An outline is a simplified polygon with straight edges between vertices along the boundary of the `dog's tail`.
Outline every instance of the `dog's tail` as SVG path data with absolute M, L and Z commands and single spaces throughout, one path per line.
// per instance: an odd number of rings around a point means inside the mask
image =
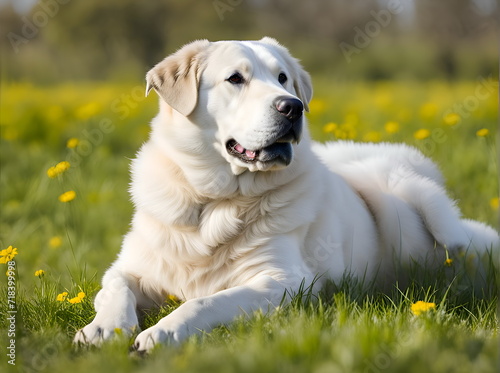
M 496 251 L 500 249 L 500 238 L 498 232 L 491 227 L 477 221 L 466 219 L 461 220 L 465 232 L 469 239 L 469 248 L 478 252 L 482 253 L 486 250 L 490 249 Z

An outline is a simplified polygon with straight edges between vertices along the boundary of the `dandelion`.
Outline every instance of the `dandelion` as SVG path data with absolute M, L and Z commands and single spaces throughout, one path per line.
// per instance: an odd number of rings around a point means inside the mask
M 412 304 L 411 307 L 411 311 L 414 315 L 418 316 L 431 310 L 435 309 L 436 307 L 435 303 L 430 303 L 422 301 L 416 301 L 418 302 Z
M 85 120 L 86 120 L 98 114 L 101 110 L 101 104 L 97 102 L 91 102 L 87 104 L 80 107 L 76 110 L 75 115 L 78 119 Z
M 436 114 L 438 109 L 435 103 L 431 102 L 430 102 L 423 104 L 420 109 L 420 116 L 425 119 L 429 119 L 433 118 Z
M 48 177 L 53 178 L 57 177 L 58 174 L 57 173 L 55 167 L 50 167 L 47 171 L 47 173 Z
M 68 300 L 71 304 L 76 304 L 81 303 L 85 296 L 85 293 L 83 292 L 79 292 L 77 296 Z
M 75 199 L 76 197 L 76 192 L 71 190 L 72 191 L 68 191 L 62 194 L 58 197 L 59 201 L 64 202 L 64 203 L 69 202 Z
M 41 278 L 45 275 L 45 271 L 40 269 L 40 270 L 35 271 L 34 275 L 37 277 Z
M 79 145 L 80 141 L 78 138 L 69 138 L 67 142 L 66 147 L 70 149 L 74 149 L 75 148 Z
M 50 238 L 49 242 L 49 246 L 52 248 L 57 248 L 61 246 L 62 244 L 62 238 L 59 236 L 55 236 L 51 238 Z
M 423 140 L 429 137 L 430 135 L 430 131 L 427 129 L 420 129 L 416 131 L 413 136 L 414 136 L 415 139 L 419 140 Z
M 60 302 L 64 302 L 62 301 L 66 300 L 67 296 L 68 296 L 68 292 L 65 292 L 58 294 L 56 300 Z
M 50 178 L 54 178 L 63 173 L 70 168 L 70 163 L 66 161 L 61 161 L 63 162 L 59 162 L 56 166 L 51 167 L 47 170 L 47 174 Z
M 444 262 L 444 265 L 450 267 L 452 266 L 453 261 L 454 260 L 449 257 L 449 253 L 445 244 L 445 252 L 446 258 Z
M 55 169 L 58 171 L 56 172 L 62 173 L 68 169 L 70 168 L 70 163 L 66 161 L 61 161 L 63 162 L 59 162 L 55 167 Z
M 399 132 L 400 127 L 398 122 L 392 121 L 388 121 L 384 126 L 385 131 L 389 134 L 393 134 Z
M 6 263 L 12 260 L 18 253 L 17 248 L 12 248 L 14 247 L 10 246 L 8 248 L 1 251 L 0 252 L 0 263 Z
M 476 135 L 479 137 L 487 137 L 489 134 L 489 130 L 485 128 L 483 128 L 479 130 L 476 133 Z
M 338 125 L 336 123 L 330 122 L 325 125 L 324 124 L 323 131 L 326 133 L 334 133 L 338 127 Z
M 461 118 L 459 114 L 455 113 L 447 113 L 443 118 L 444 123 L 449 126 L 453 126 L 460 122 Z
M 168 296 L 168 300 L 172 301 L 173 302 L 178 302 L 180 301 L 179 298 L 172 294 L 169 294 Z
M 494 210 L 498 210 L 499 208 L 500 203 L 499 201 L 499 197 L 495 197 L 491 199 L 490 200 L 490 207 Z

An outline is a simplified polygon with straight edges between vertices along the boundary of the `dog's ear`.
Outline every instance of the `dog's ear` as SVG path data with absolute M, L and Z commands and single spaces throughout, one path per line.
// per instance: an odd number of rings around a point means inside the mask
M 310 76 L 302 67 L 297 61 L 296 63 L 296 76 L 294 80 L 294 88 L 300 100 L 303 102 L 304 108 L 307 111 L 309 111 L 309 107 L 308 105 L 312 98 L 313 92 L 312 86 L 312 82 Z
M 287 48 L 282 45 L 275 39 L 271 37 L 266 36 L 259 41 L 262 43 L 267 44 L 278 48 L 289 64 L 291 69 L 294 73 L 294 80 L 293 85 L 298 97 L 302 102 L 306 111 L 310 111 L 308 105 L 312 97 L 313 92 L 311 79 L 309 75 L 303 68 L 298 60 L 291 56 Z
M 206 40 L 197 40 L 185 46 L 159 63 L 148 72 L 146 76 L 146 97 L 153 87 L 155 90 L 167 104 L 185 116 L 190 115 L 197 105 L 199 81 L 203 67 L 202 53 L 208 46 L 210 42 Z

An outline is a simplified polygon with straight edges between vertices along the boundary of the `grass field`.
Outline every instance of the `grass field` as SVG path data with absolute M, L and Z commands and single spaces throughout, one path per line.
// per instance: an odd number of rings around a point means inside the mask
M 21 372 L 230 372 L 494 372 L 498 366 L 499 343 L 497 259 L 485 258 L 488 266 L 495 266 L 483 291 L 473 293 L 468 285 L 472 280 L 466 264 L 457 259 L 434 274 L 417 272 L 408 288 L 395 288 L 386 294 L 361 291 L 352 280 L 332 285 L 318 298 L 302 301 L 300 297 L 271 315 L 258 314 L 191 339 L 178 348 L 162 347 L 146 358 L 129 353 L 130 339 L 123 337 L 98 349 L 76 348 L 70 344 L 75 331 L 93 319 L 92 299 L 99 288 L 100 277 L 119 251 L 121 239 L 128 229 L 132 211 L 127 192 L 129 160 L 148 137 L 149 122 L 157 110 L 157 96 L 143 97 L 143 84 L 85 84 L 38 87 L 25 83 L 3 84 L 0 95 L 1 157 L 1 197 L 0 249 L 17 248 L 14 265 L 0 264 L 0 278 L 7 271 L 0 288 L 0 370 L 10 369 Z M 498 174 L 495 136 L 498 118 L 498 84 L 487 80 L 467 82 L 426 82 L 337 83 L 317 78 L 315 95 L 308 115 L 312 136 L 320 142 L 339 138 L 367 141 L 406 142 L 419 148 L 441 166 L 451 196 L 456 199 L 464 215 L 496 226 L 498 214 Z M 163 309 L 145 319 L 145 326 L 150 325 L 179 305 L 170 299 Z M 418 300 L 436 304 L 428 311 L 416 316 L 410 309 Z M 8 364 L 12 341 L 15 349 L 15 366 Z

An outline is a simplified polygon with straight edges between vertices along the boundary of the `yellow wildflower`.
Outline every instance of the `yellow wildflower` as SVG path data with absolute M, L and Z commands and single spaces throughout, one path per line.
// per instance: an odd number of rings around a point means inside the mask
M 381 140 L 381 135 L 379 132 L 375 131 L 368 131 L 363 137 L 363 141 L 370 142 L 380 142 Z
M 55 178 L 58 174 L 56 171 L 55 167 L 50 167 L 47 171 L 47 175 L 51 178 Z
M 59 294 L 58 293 L 56 300 L 62 302 L 65 300 L 66 300 L 67 296 L 68 296 L 68 292 L 64 292 Z
M 70 163 L 66 161 L 61 161 L 63 162 L 59 162 L 56 166 L 51 167 L 47 170 L 47 174 L 50 178 L 54 178 L 66 171 L 66 170 L 70 168 Z
M 436 115 L 438 109 L 435 103 L 431 102 L 430 102 L 423 104 L 420 109 L 420 116 L 424 119 L 430 119 Z
M 0 263 L 6 263 L 12 260 L 18 253 L 17 248 L 12 248 L 14 247 L 10 246 L 8 248 L 1 251 L 0 252 Z
M 49 242 L 49 246 L 52 248 L 57 248 L 61 246 L 62 244 L 62 238 L 59 236 L 55 236 L 51 238 L 50 238 Z
M 180 301 L 179 298 L 172 294 L 169 294 L 168 296 L 168 300 L 172 301 L 173 302 L 178 302 Z
M 435 309 L 436 307 L 435 303 L 430 303 L 422 301 L 417 301 L 417 302 L 411 305 L 411 311 L 414 315 L 418 316 L 431 310 Z
M 334 133 L 338 127 L 338 125 L 336 123 L 330 122 L 325 125 L 324 124 L 323 131 L 326 133 Z
M 490 200 L 490 207 L 494 210 L 498 210 L 499 208 L 500 203 L 499 202 L 499 197 L 495 197 Z
M 79 292 L 77 296 L 68 300 L 71 304 L 76 304 L 81 303 L 84 297 L 85 297 L 85 293 L 83 292 Z
M 62 173 L 68 169 L 70 168 L 70 163 L 66 161 L 61 161 L 63 162 L 59 162 L 55 167 L 57 171 L 57 172 Z
M 100 103 L 96 102 L 91 102 L 87 104 L 80 107 L 76 110 L 75 115 L 78 119 L 85 120 L 95 116 L 96 115 L 100 112 L 102 108 Z
M 414 138 L 418 140 L 423 140 L 429 137 L 430 135 L 430 131 L 427 129 L 418 129 L 414 134 Z
M 80 141 L 78 138 L 70 138 L 67 142 L 66 146 L 71 149 L 75 148 L 79 145 Z
M 398 132 L 400 128 L 399 123 L 394 121 L 388 121 L 384 126 L 385 131 L 389 134 L 393 134 Z
M 449 258 L 448 258 L 444 261 L 444 265 L 447 266 L 451 266 L 453 262 L 453 259 Z
M 69 202 L 75 199 L 76 197 L 76 192 L 71 190 L 72 191 L 68 191 L 62 194 L 58 197 L 59 201 L 64 202 L 64 203 Z
M 477 136 L 480 137 L 487 137 L 489 134 L 489 130 L 485 128 L 478 130 L 476 133 Z
M 40 270 L 35 271 L 34 275 L 37 277 L 41 278 L 42 277 L 45 275 L 45 271 L 40 269 Z
M 460 122 L 461 118 L 459 114 L 455 113 L 447 113 L 443 118 L 444 123 L 449 126 L 453 126 Z

